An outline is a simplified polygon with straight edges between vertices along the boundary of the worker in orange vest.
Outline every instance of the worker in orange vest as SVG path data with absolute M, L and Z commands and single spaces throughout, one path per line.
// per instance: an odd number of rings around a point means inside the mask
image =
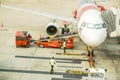
M 98 6 L 99 10 L 104 11 L 105 10 L 104 6 Z
M 73 15 L 74 13 L 74 17 L 76 20 L 77 16 L 77 10 L 74 10 Z
M 30 47 L 30 39 L 32 38 L 30 34 L 28 34 L 27 39 L 27 47 Z
M 2 22 L 1 24 L 1 28 L 5 27 L 4 26 Z

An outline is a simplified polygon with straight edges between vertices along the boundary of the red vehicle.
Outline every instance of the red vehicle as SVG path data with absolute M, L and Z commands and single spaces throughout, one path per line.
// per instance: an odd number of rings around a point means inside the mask
M 46 41 L 40 41 L 40 40 L 35 42 L 35 44 L 41 48 L 47 47 L 56 48 L 62 48 L 63 50 L 62 44 L 63 46 L 63 39 L 54 39 L 56 40 Z M 71 37 L 67 39 L 66 41 L 67 45 L 66 43 L 66 48 L 73 48 L 73 38 Z
M 25 31 L 17 31 L 16 34 L 16 47 L 23 46 L 27 47 L 27 32 Z

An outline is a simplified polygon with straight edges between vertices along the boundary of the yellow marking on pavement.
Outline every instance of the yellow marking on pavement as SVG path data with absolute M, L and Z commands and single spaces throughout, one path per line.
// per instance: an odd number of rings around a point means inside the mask
M 73 56 L 81 56 L 81 54 L 77 54 L 71 53 L 57 53 L 58 55 L 62 55 Z
M 69 70 L 69 72 L 68 70 L 69 74 L 88 74 L 88 71 L 84 71 L 76 70 Z

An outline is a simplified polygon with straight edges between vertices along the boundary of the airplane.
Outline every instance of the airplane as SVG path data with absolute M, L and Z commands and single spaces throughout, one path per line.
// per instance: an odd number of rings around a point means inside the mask
M 107 27 L 106 27 L 104 22 L 101 16 L 101 12 L 99 8 L 95 3 L 94 1 L 90 0 L 80 0 L 80 6 L 77 10 L 77 14 L 76 19 L 74 18 L 69 18 L 55 15 L 47 14 L 49 13 L 38 12 L 30 10 L 22 9 L 14 7 L 3 5 L 1 3 L 0 7 L 2 7 L 15 10 L 25 12 L 34 14 L 44 16 L 49 17 L 53 19 L 53 22 L 51 22 L 47 25 L 46 29 L 46 33 L 50 36 L 54 36 L 58 34 L 59 27 L 58 26 L 56 23 L 56 19 L 63 21 L 66 21 L 77 26 L 78 30 L 78 33 L 81 40 L 88 46 L 87 49 L 89 53 L 93 53 L 94 49 L 95 48 L 101 45 L 105 40 L 107 36 Z

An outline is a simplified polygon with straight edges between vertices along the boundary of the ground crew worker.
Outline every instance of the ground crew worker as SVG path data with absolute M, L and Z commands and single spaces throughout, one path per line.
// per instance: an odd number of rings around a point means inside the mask
M 63 34 L 68 34 L 69 32 L 67 27 L 70 25 L 67 21 L 65 21 L 63 22 L 64 28 L 64 29 L 62 33 Z
M 30 34 L 28 34 L 27 39 L 27 47 L 30 47 L 30 39 L 32 38 Z
M 4 26 L 2 22 L 1 24 L 1 28 L 5 27 Z
M 104 6 L 98 6 L 99 10 L 104 11 L 105 10 Z
M 0 8 L 1 6 L 1 0 L 0 1 Z
M 77 17 L 77 10 L 76 9 L 73 13 L 74 15 L 75 20 Z
M 64 39 L 63 45 L 64 53 L 66 53 L 66 40 Z
M 50 74 L 52 74 L 54 70 L 54 66 L 56 63 L 54 59 L 54 57 L 51 58 L 49 63 L 51 67 Z

